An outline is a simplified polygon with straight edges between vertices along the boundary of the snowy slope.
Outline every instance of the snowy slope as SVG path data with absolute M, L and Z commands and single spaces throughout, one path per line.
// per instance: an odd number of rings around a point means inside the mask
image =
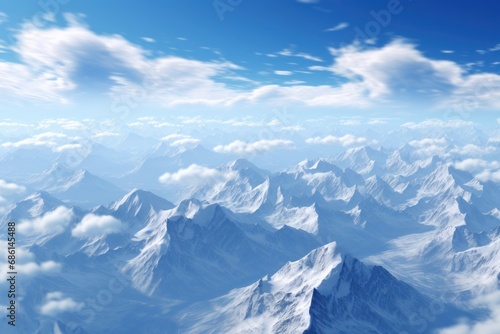
M 410 319 L 415 316 L 415 310 L 428 306 L 431 300 L 419 294 L 415 289 L 393 277 L 390 273 L 381 267 L 366 266 L 355 258 L 338 253 L 335 243 L 331 243 L 314 250 L 303 258 L 297 261 L 288 263 L 273 275 L 265 277 L 246 287 L 234 290 L 224 296 L 205 303 L 194 304 L 182 318 L 182 331 L 186 333 L 377 333 L 399 333 L 403 331 L 416 334 L 417 329 Z
M 288 227 L 275 231 L 263 229 L 260 225 L 243 223 L 234 220 L 234 216 L 218 205 L 210 205 L 206 207 L 192 207 L 197 203 L 181 203 L 189 217 L 172 215 L 180 209 L 174 209 L 152 223 L 154 227 L 149 226 L 136 235 L 144 243 L 139 255 L 128 262 L 123 271 L 132 278 L 135 287 L 147 294 L 159 293 L 171 297 L 193 299 L 223 291 L 248 282 L 266 273 L 275 271 L 281 265 L 291 258 L 298 258 L 317 245 L 313 238 L 305 233 Z
M 40 175 L 33 179 L 30 183 L 30 187 L 39 190 L 43 190 L 64 201 L 78 205 L 82 207 L 90 208 L 102 204 L 106 204 L 119 197 L 123 196 L 125 192 L 114 185 L 96 176 L 85 170 L 81 170 L 75 171 L 60 163 L 57 163 Z

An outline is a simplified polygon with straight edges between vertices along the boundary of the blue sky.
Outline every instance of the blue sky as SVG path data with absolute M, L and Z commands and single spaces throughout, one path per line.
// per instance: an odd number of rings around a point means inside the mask
M 82 1 L 42 0 L 38 2 L 0 2 L 0 97 L 4 102 L 0 107 L 0 119 L 40 119 L 50 117 L 87 118 L 107 118 L 125 109 L 127 118 L 146 116 L 215 114 L 230 115 L 264 115 L 272 108 L 287 108 L 305 119 L 310 115 L 334 115 L 391 118 L 414 120 L 429 118 L 462 118 L 486 123 L 497 118 L 500 107 L 500 36 L 499 4 L 495 1 L 457 1 L 391 0 L 379 1 L 315 0 L 261 1 L 252 0 L 182 1 Z

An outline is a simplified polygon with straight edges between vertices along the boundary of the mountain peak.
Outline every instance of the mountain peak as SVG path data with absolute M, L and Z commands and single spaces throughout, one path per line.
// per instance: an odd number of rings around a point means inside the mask
M 156 195 L 151 192 L 139 189 L 134 189 L 128 193 L 120 200 L 110 204 L 109 208 L 117 212 L 132 213 L 136 216 L 140 216 L 144 214 L 148 214 L 150 209 L 152 209 L 157 212 L 171 209 L 175 206 L 165 199 Z
M 242 158 L 239 158 L 229 163 L 228 166 L 234 170 L 249 169 L 258 169 L 255 165 L 246 159 Z

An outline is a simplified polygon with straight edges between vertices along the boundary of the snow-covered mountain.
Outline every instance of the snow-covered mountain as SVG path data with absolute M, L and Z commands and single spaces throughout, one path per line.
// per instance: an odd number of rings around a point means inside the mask
M 500 288 L 500 186 L 495 178 L 468 166 L 485 166 L 493 170 L 495 162 L 457 159 L 457 144 L 447 141 L 443 147 L 449 154 L 423 156 L 419 144 L 405 144 L 398 149 L 357 147 L 329 159 L 306 159 L 282 171 L 268 171 L 245 159 L 225 161 L 227 157 L 199 146 L 180 149 L 146 139 L 139 142 L 129 161 L 123 159 L 128 141 L 113 148 L 98 145 L 75 169 L 53 161 L 44 169 L 27 168 L 18 179 L 19 186 L 4 182 L 0 190 L 24 186 L 31 194 L 16 203 L 6 203 L 0 226 L 5 230 L 7 221 L 16 221 L 18 225 L 24 307 L 19 314 L 30 319 L 23 326 L 23 331 L 44 333 L 80 331 L 89 333 L 120 332 L 126 333 L 199 332 L 227 333 L 249 332 L 292 333 L 423 333 L 447 324 L 458 315 L 473 318 L 482 314 L 469 303 L 476 297 Z M 105 155 L 104 164 L 120 166 L 112 176 L 80 169 L 85 164 L 92 165 Z M 59 312 L 56 317 L 43 312 L 41 306 L 66 302 L 74 308 L 71 312 Z M 111 290 L 112 300 L 107 305 L 98 304 L 99 313 L 87 298 L 97 292 L 102 300 Z M 128 318 L 149 323 L 144 327 L 122 327 Z M 177 181 L 173 184 L 160 183 L 158 179 L 164 172 Z M 198 178 L 188 168 L 192 165 L 207 178 Z M 114 294 L 109 287 L 110 281 L 120 286 L 120 292 Z M 136 187 L 126 194 L 113 184 L 128 187 Z M 85 322 L 92 309 L 95 321 Z M 484 159 L 490 159 L 492 151 L 489 147 Z M 130 164 L 133 156 L 142 162 Z
M 159 294 L 178 299 L 196 299 L 221 292 L 249 282 L 263 274 L 273 272 L 289 259 L 298 258 L 318 244 L 311 235 L 288 227 L 284 227 L 276 231 L 264 229 L 261 225 L 239 222 L 234 214 L 215 204 L 204 207 L 196 202 L 190 201 L 181 203 L 178 207 L 166 213 L 166 220 L 157 220 L 154 227 L 149 226 L 136 235 L 144 245 L 137 257 L 130 260 L 124 268 L 124 272 L 131 277 L 135 287 L 147 294 Z M 175 215 L 185 207 L 185 213 L 181 216 Z
M 36 177 L 30 182 L 29 186 L 37 190 L 45 191 L 62 200 L 68 202 L 73 203 L 82 207 L 89 208 L 99 205 L 108 203 L 119 197 L 124 195 L 125 192 L 112 184 L 96 176 L 85 170 L 81 170 L 75 171 L 60 163 L 56 163 L 52 167 Z
M 199 303 L 189 308 L 183 318 L 182 331 L 192 333 L 381 333 L 415 333 L 420 332 L 419 316 L 416 310 L 428 308 L 432 301 L 407 284 L 398 280 L 380 266 L 367 266 L 355 258 L 339 253 L 334 242 L 314 250 L 298 261 L 288 263 L 271 276 L 266 276 L 249 286 L 234 290 L 223 296 L 204 303 Z M 442 318 L 445 313 L 445 306 L 441 304 L 439 312 Z

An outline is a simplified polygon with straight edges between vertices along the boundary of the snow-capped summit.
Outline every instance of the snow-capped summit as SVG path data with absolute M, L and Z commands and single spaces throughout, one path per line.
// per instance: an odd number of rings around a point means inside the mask
M 119 200 L 112 203 L 107 207 L 111 210 L 115 216 L 119 217 L 124 220 L 131 221 L 145 221 L 151 212 L 157 213 L 161 211 L 165 211 L 174 208 L 174 205 L 165 199 L 151 192 L 139 189 L 134 189 L 128 193 Z
M 247 160 L 245 159 L 237 159 L 227 165 L 227 170 L 237 172 L 239 178 L 247 180 L 249 184 L 253 187 L 257 186 L 265 181 L 269 177 L 271 173 L 268 172 L 259 168 Z
M 52 196 L 49 193 L 42 191 L 31 194 L 18 203 L 5 215 L 3 220 L 4 222 L 11 221 L 20 221 L 24 219 L 30 219 L 42 216 L 45 213 L 51 211 L 60 206 L 64 206 L 64 203 L 60 200 Z
M 340 333 L 397 333 L 404 331 L 413 333 L 418 331 L 413 322 L 415 310 L 428 307 L 431 301 L 403 282 L 398 280 L 383 268 L 378 266 L 368 266 L 353 257 L 339 253 L 335 243 L 331 243 L 314 250 L 299 260 L 285 264 L 281 269 L 271 276 L 266 276 L 249 286 L 234 290 L 223 296 L 210 301 L 196 304 L 189 309 L 183 320 L 182 330 L 192 333 L 217 333 L 222 332 L 245 333 L 330 333 L 334 331 Z
M 371 175 L 380 173 L 384 169 L 387 159 L 387 155 L 380 149 L 375 149 L 369 146 L 361 146 L 363 147 L 350 148 L 333 159 L 334 163 L 342 167 L 349 167 L 358 173 L 364 175 Z

